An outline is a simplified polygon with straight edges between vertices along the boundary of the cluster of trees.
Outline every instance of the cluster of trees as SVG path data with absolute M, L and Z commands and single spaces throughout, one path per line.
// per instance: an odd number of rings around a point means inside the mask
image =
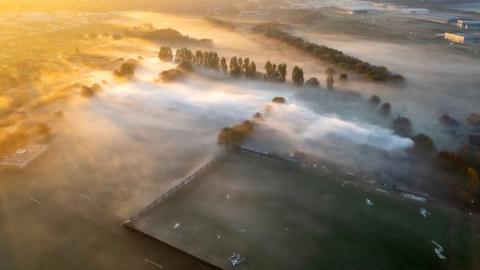
M 223 20 L 213 17 L 206 17 L 205 20 L 219 27 L 221 27 L 227 29 L 233 30 L 236 28 L 234 24 L 227 21 Z
M 392 127 L 394 131 L 398 134 L 402 136 L 407 136 L 411 134 L 412 130 L 412 124 L 409 118 L 398 115 L 394 121 L 393 119 Z
M 269 61 L 267 61 L 264 66 L 265 70 L 265 74 L 264 76 L 265 80 L 277 82 L 284 82 L 286 81 L 287 69 L 287 65 L 285 64 L 278 64 L 280 65 L 273 64 Z
M 304 76 L 303 69 L 299 68 L 298 66 L 294 66 L 293 70 L 292 71 L 292 79 L 293 83 L 297 86 L 302 86 L 304 82 Z
M 249 136 L 253 134 L 254 130 L 254 125 L 252 121 L 246 120 L 240 124 L 230 127 L 223 128 L 218 135 L 217 140 L 217 144 L 227 146 L 229 147 L 240 146 Z
M 81 95 L 84 97 L 91 97 L 95 96 L 97 92 L 98 92 L 102 89 L 100 85 L 96 83 L 91 86 L 91 87 L 84 85 L 81 86 Z
M 447 171 L 457 174 L 461 176 L 461 180 L 450 183 L 452 186 L 448 187 L 455 200 L 468 207 L 479 207 L 478 201 L 480 200 L 480 179 L 479 175 L 480 167 L 480 154 L 469 147 L 465 146 L 460 148 L 457 152 L 440 151 L 437 155 L 437 164 Z
M 394 122 L 394 127 L 399 130 L 404 130 L 408 125 L 407 120 L 410 121 L 408 118 L 405 120 L 400 117 L 400 120 L 398 117 Z M 381 105 L 380 109 L 380 113 L 385 116 L 389 115 L 391 112 L 391 104 L 388 102 L 386 102 Z M 369 100 L 369 103 L 376 107 L 377 106 L 381 104 L 381 100 L 379 96 L 375 95 L 372 95 Z
M 174 56 L 171 48 L 167 46 L 162 46 L 158 55 L 161 60 L 168 61 L 173 60 L 183 66 L 191 66 L 196 65 L 218 70 L 222 70 L 225 74 L 229 73 L 231 77 L 238 78 L 243 77 L 253 79 L 263 78 L 265 80 L 275 82 L 287 82 L 287 65 L 284 63 L 278 65 L 269 61 L 264 64 L 265 72 L 264 74 L 257 72 L 256 64 L 248 58 L 237 57 L 235 56 L 231 57 L 228 63 L 226 57 L 220 57 L 216 52 L 210 51 L 196 51 L 195 54 L 188 48 L 181 48 L 176 51 Z M 298 86 L 303 86 L 305 82 L 303 69 L 297 66 L 292 69 L 292 82 Z M 327 85 L 329 85 L 331 90 L 333 86 L 333 76 L 335 72 L 334 68 L 329 68 L 326 72 L 332 76 L 329 76 L 330 84 L 327 79 Z M 306 83 L 307 86 L 312 87 L 317 87 L 320 85 L 317 78 L 310 78 Z
M 167 46 L 162 46 L 160 49 L 159 55 L 158 55 L 161 60 L 166 61 L 172 61 L 173 59 L 173 54 L 171 48 Z
M 175 56 L 175 62 L 186 65 L 192 65 L 194 64 L 208 68 L 217 70 L 221 69 L 224 73 L 228 73 L 230 70 L 230 75 L 233 77 L 241 77 L 252 78 L 252 79 L 257 77 L 257 71 L 255 61 L 250 61 L 249 57 L 244 59 L 240 57 L 238 58 L 235 56 L 231 58 L 229 63 L 227 66 L 227 61 L 225 57 L 220 57 L 216 52 L 210 51 L 196 51 L 195 54 L 188 48 L 181 48 L 176 51 Z M 170 47 L 166 47 L 162 50 L 165 52 L 171 51 Z M 161 57 L 162 53 L 158 56 Z
M 336 65 L 342 68 L 354 71 L 361 74 L 365 74 L 367 78 L 376 81 L 384 81 L 403 82 L 404 80 L 403 76 L 389 72 L 387 68 L 383 66 L 376 66 L 351 56 L 346 55 L 341 51 L 321 45 L 319 45 L 305 41 L 301 38 L 293 36 L 287 33 L 277 29 L 273 26 L 269 24 L 263 24 L 254 27 L 253 30 L 263 34 L 268 37 L 276 39 L 286 43 L 307 52 L 323 61 L 325 61 Z
M 110 37 L 115 40 L 120 40 L 122 39 L 122 35 L 119 33 L 115 33 L 111 34 L 106 32 L 103 32 L 101 35 L 97 33 L 93 32 L 92 33 L 86 34 L 84 36 L 85 38 L 92 39 L 96 39 L 100 37 L 108 38 Z
M 196 39 L 182 34 L 178 31 L 174 29 L 169 28 L 163 29 L 156 29 L 153 25 L 149 24 L 143 24 L 143 25 L 131 27 L 127 27 L 123 28 L 123 34 L 126 36 L 130 36 L 150 40 L 157 42 L 161 42 L 171 44 L 193 44 L 205 46 L 210 46 L 212 42 L 210 39 Z
M 370 103 L 374 105 L 378 105 L 382 102 L 381 101 L 380 97 L 376 95 L 372 95 L 369 100 Z
M 137 60 L 133 59 L 129 59 L 121 64 L 120 68 L 116 70 L 114 70 L 114 75 L 118 76 L 119 77 L 131 78 L 134 76 L 135 72 L 135 70 L 138 64 Z
M 193 65 L 195 61 L 195 57 L 191 50 L 186 48 L 181 48 L 176 51 L 174 61 L 180 64 Z
M 239 77 L 244 76 L 244 77 L 253 79 L 257 77 L 257 73 L 256 66 L 255 62 L 250 60 L 249 58 L 242 59 L 241 57 L 238 58 L 235 56 L 230 59 L 229 69 L 230 67 L 230 73 L 232 77 Z
M 203 52 L 199 50 L 195 52 L 195 64 L 214 69 L 219 69 L 220 59 L 217 53 L 211 51 Z
M 436 147 L 432 138 L 425 134 L 422 133 L 412 137 L 412 139 L 414 143 L 414 150 L 416 153 L 423 154 L 429 154 L 434 152 Z
M 171 70 L 162 71 L 159 75 L 159 79 L 164 82 L 170 82 L 177 81 L 185 77 L 185 73 L 182 71 L 178 69 L 169 69 Z

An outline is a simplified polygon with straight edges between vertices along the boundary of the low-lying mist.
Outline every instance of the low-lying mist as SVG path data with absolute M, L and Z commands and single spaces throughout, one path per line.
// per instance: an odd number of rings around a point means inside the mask
M 216 136 L 222 128 L 249 119 L 257 112 L 265 113 L 265 120 L 257 122 L 258 138 L 270 136 L 271 140 L 260 140 L 255 143 L 255 135 L 252 143 L 258 146 L 259 150 L 266 149 L 287 155 L 300 150 L 328 159 L 328 151 L 335 149 L 335 162 L 355 166 L 359 160 L 368 160 L 367 155 L 381 155 L 385 152 L 400 153 L 412 146 L 412 140 L 397 136 L 388 127 L 390 120 L 379 115 L 378 110 L 372 108 L 365 99 L 357 98 L 345 101 L 342 94 L 321 89 L 303 89 L 288 85 L 239 79 L 233 79 L 218 72 L 202 70 L 188 75 L 186 79 L 170 83 L 157 82 L 158 73 L 175 66 L 171 63 L 165 63 L 153 57 L 144 59 L 134 79 L 128 82 L 117 82 L 108 74 L 96 74 L 97 78 L 112 81 L 105 88 L 98 101 L 94 101 L 97 110 L 108 116 L 120 129 L 126 129 L 130 125 L 147 125 L 153 129 L 158 128 L 175 130 L 180 133 L 201 134 L 206 136 L 189 138 L 184 142 L 177 139 L 170 143 L 183 147 L 187 145 L 201 145 L 210 152 L 216 149 Z M 354 152 L 351 147 L 358 145 L 377 150 L 367 154 L 363 151 Z M 276 96 L 281 96 L 287 99 L 287 104 L 275 104 L 270 101 Z M 264 108 L 268 105 L 273 109 L 266 114 Z M 357 161 L 354 165 L 348 162 L 353 156 Z M 107 112 L 114 107 L 115 113 Z M 344 159 L 337 153 L 343 153 Z M 129 127 L 125 132 L 131 132 Z

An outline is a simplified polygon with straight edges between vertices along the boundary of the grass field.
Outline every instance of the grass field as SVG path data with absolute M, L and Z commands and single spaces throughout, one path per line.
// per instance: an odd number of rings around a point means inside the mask
M 183 250 L 226 269 L 231 268 L 227 259 L 233 253 L 241 253 L 246 259 L 238 269 L 470 269 L 470 229 L 464 217 L 459 215 L 455 217 L 430 209 L 428 205 L 423 205 L 364 191 L 360 188 L 348 185 L 343 186 L 333 181 L 334 175 L 328 175 L 321 178 L 295 165 L 285 161 L 264 159 L 247 154 L 235 154 L 229 156 L 210 173 L 177 193 L 136 223 L 137 228 Z M 435 254 L 433 240 L 445 247 L 447 260 L 441 260 Z M 419 214 L 420 207 L 426 207 L 432 213 L 426 219 Z M 367 206 L 364 201 L 368 198 L 373 202 L 374 206 Z

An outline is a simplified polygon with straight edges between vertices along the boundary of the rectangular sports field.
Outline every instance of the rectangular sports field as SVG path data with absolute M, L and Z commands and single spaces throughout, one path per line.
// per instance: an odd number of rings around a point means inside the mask
M 246 259 L 234 269 L 364 269 L 368 270 L 409 269 L 470 269 L 470 247 L 471 231 L 463 215 L 442 212 L 434 209 L 427 204 L 417 203 L 378 193 L 366 191 L 362 188 L 339 184 L 334 173 L 321 176 L 291 162 L 277 159 L 262 158 L 246 153 L 236 153 L 228 155 L 206 175 L 197 179 L 154 208 L 145 216 L 134 222 L 133 226 L 139 230 L 202 259 L 226 269 L 233 269 L 228 259 L 234 253 L 240 254 Z M 435 254 L 433 240 L 443 247 L 446 260 L 442 260 Z M 425 218 L 418 212 L 423 207 L 432 213 Z M 366 205 L 368 198 L 374 205 Z

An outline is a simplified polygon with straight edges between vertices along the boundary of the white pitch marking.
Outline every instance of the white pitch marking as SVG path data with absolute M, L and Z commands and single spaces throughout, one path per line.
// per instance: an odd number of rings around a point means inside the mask
M 160 269 L 163 269 L 163 267 L 159 264 L 147 258 L 144 258 L 144 263 L 148 263 Z
M 41 201 L 39 201 L 32 197 L 29 197 L 29 200 L 38 205 L 42 204 L 39 202 Z

